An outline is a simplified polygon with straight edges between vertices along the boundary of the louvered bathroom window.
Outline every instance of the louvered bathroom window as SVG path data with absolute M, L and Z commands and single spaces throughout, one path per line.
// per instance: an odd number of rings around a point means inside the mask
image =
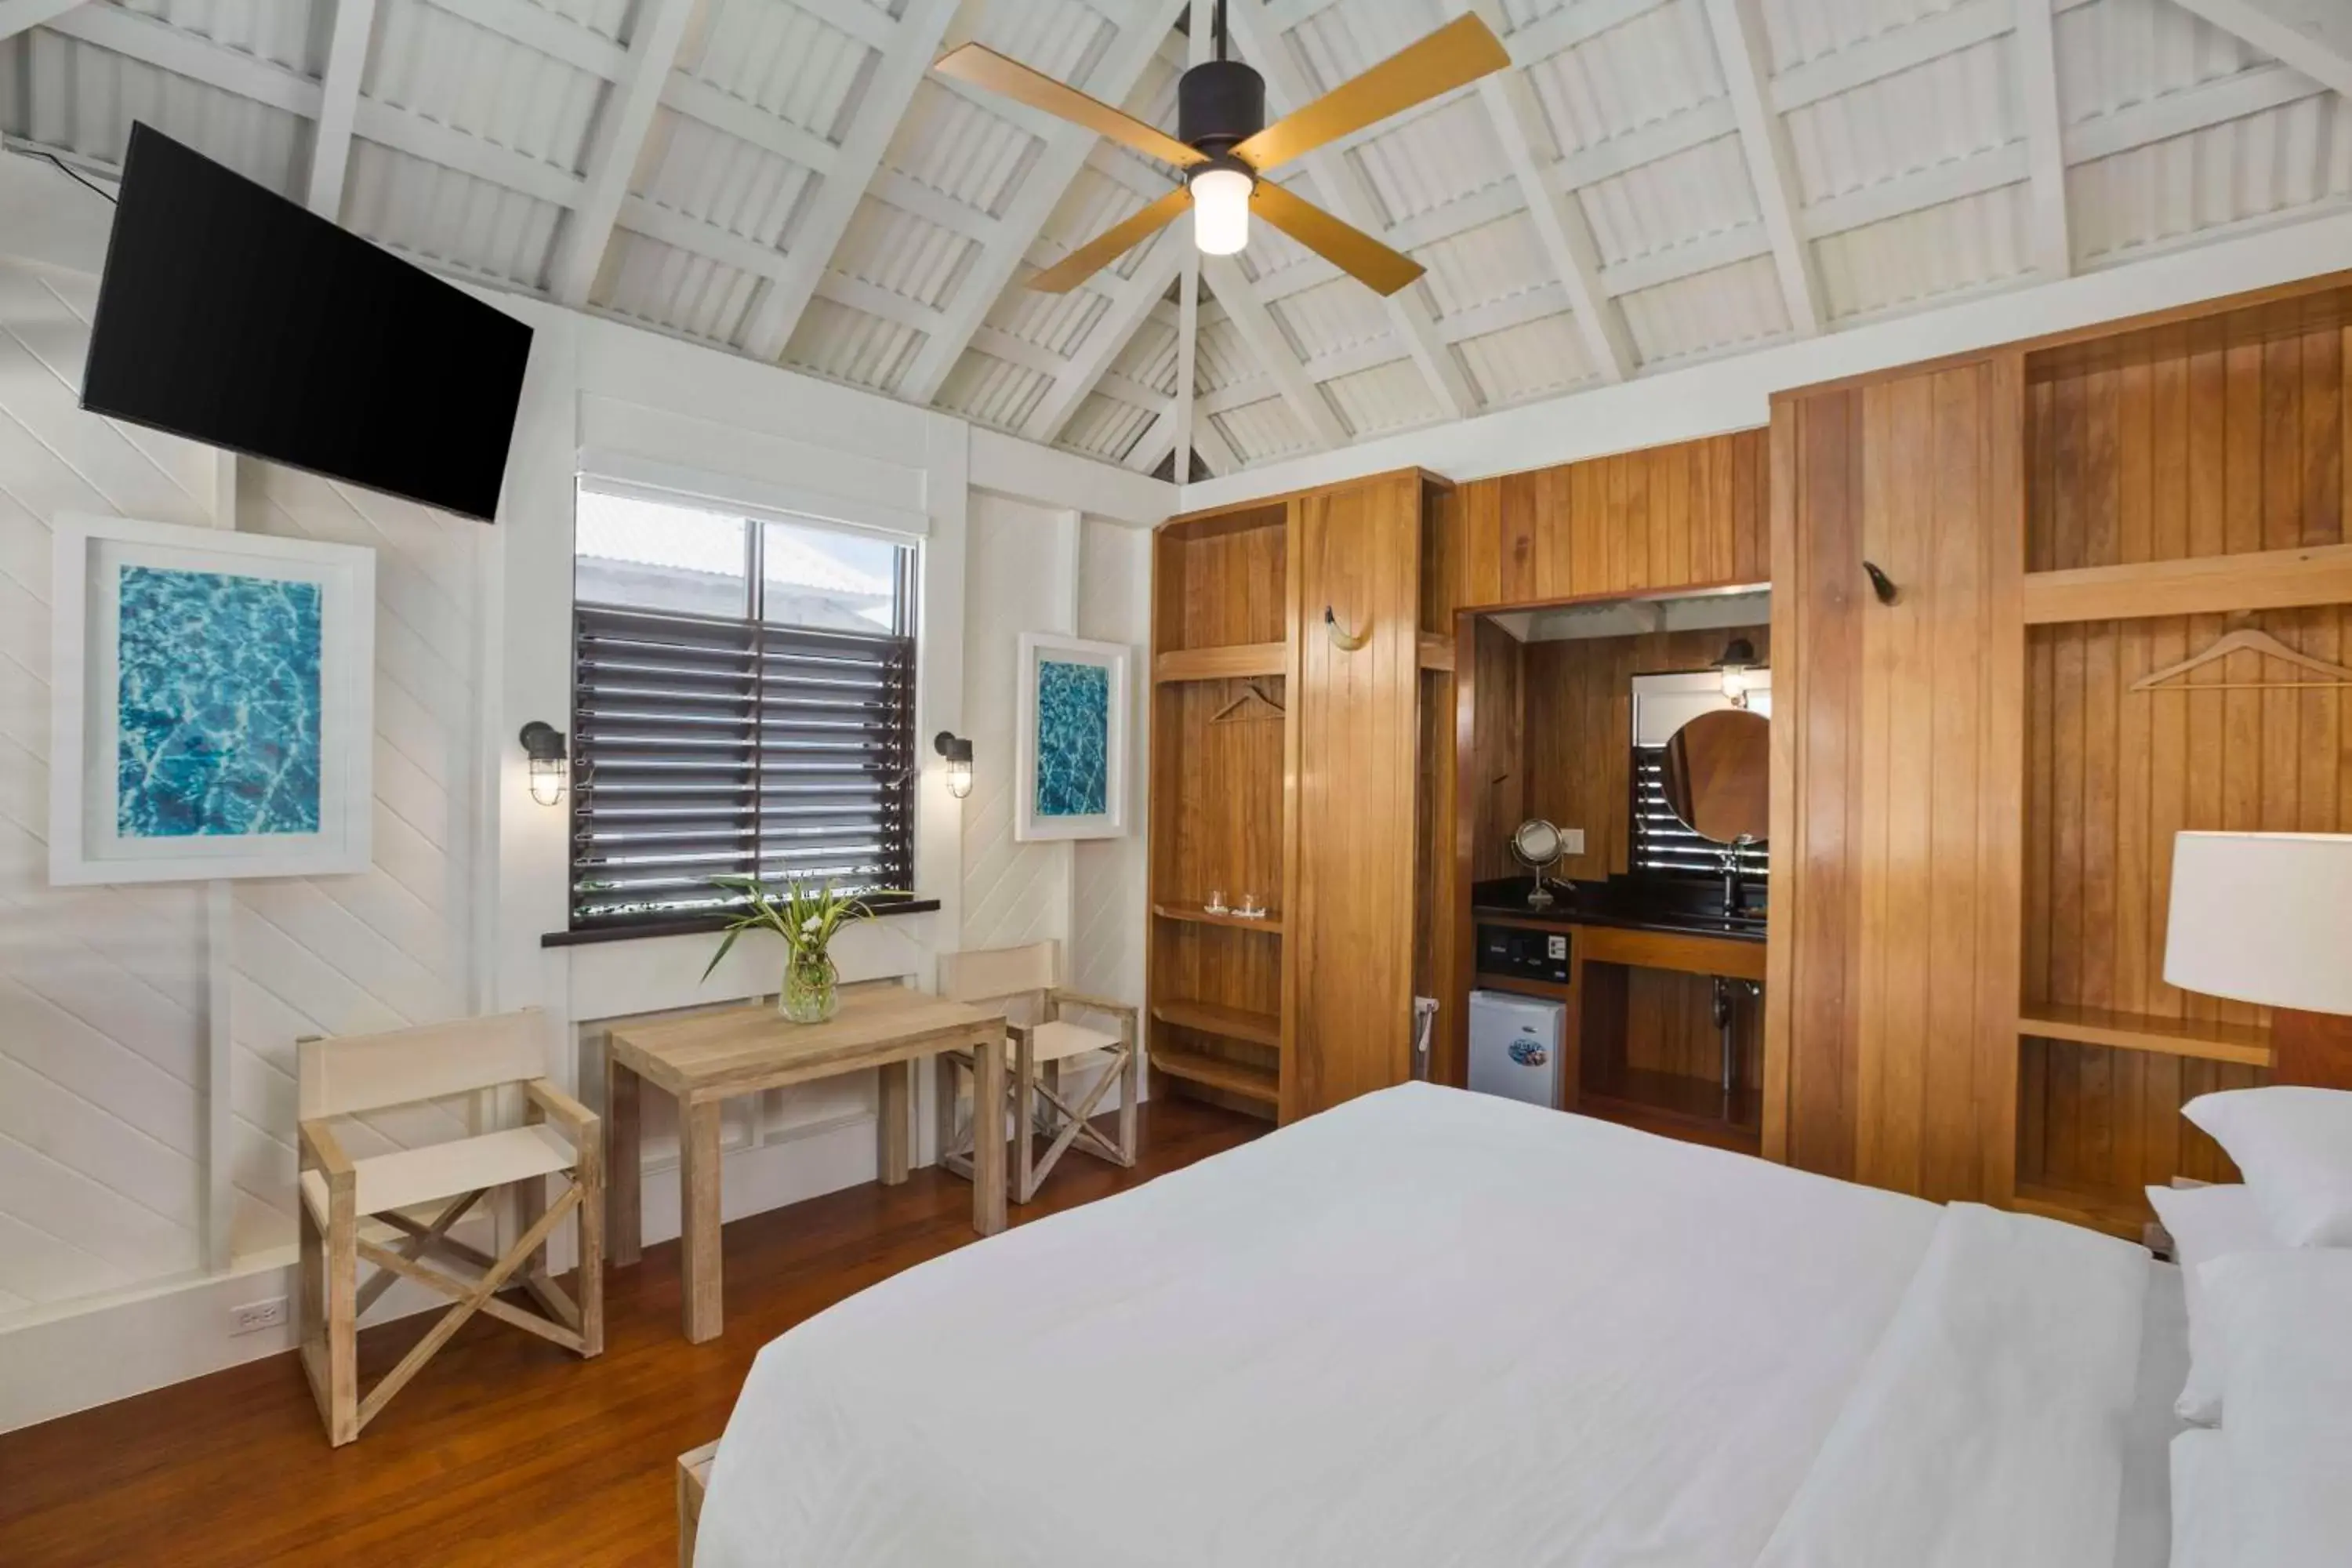
M 913 875 L 914 549 L 874 536 L 582 488 L 576 554 L 571 914 L 572 931 L 678 924 L 723 915 L 734 898 L 711 884 L 713 877 L 755 875 L 769 882 L 827 881 L 848 890 L 910 888 Z

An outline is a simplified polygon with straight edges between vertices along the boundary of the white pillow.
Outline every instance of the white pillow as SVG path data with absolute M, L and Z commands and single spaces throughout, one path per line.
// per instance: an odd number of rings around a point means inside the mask
M 2280 1241 L 2288 1247 L 2352 1247 L 2352 1092 L 2287 1085 L 2206 1094 L 2184 1105 L 2181 1114 L 2215 1139 L 2240 1168 Z
M 2228 1256 L 2203 1266 L 2203 1287 L 2221 1333 L 2228 1384 L 2228 1418 L 2221 1431 L 2228 1445 L 2240 1563 L 2263 1568 L 2341 1568 L 2352 1555 L 2352 1250 L 2288 1249 Z
M 2179 1189 L 2149 1185 L 2146 1193 L 2162 1225 L 2171 1236 L 2185 1285 L 2191 1367 L 2175 1406 L 2179 1418 L 2206 1426 L 2222 1420 L 2224 1359 L 2218 1323 L 2203 1298 L 2200 1266 L 2219 1258 L 2240 1253 L 2283 1250 L 2251 1189 L 2239 1184 Z

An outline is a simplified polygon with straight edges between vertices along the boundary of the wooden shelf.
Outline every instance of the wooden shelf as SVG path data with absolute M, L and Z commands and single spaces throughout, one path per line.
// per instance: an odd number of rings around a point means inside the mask
M 1270 933 L 1278 936 L 1282 933 L 1283 925 L 1279 915 L 1272 911 L 1262 917 L 1243 917 L 1229 913 L 1214 913 L 1197 904 L 1154 904 L 1151 909 L 1154 915 L 1162 919 Z
M 1150 1009 L 1151 1016 L 1161 1023 L 1279 1050 L 1281 1043 L 1280 1021 L 1276 1015 L 1193 1001 L 1170 999 L 1155 1003 Z
M 1153 678 L 1155 682 L 1285 676 L 1287 666 L 1287 647 L 1283 641 L 1171 650 L 1158 654 L 1153 662 Z
M 1272 1105 L 1279 1102 L 1278 1076 L 1273 1069 L 1255 1068 L 1180 1047 L 1154 1047 L 1150 1053 L 1152 1065 L 1163 1074 Z
M 2016 1211 L 2085 1226 L 2136 1242 L 2141 1242 L 2153 1214 L 2143 1194 L 2136 1191 L 2129 1194 L 2101 1194 L 2020 1180 L 2011 1205 Z
M 2166 1018 L 2094 1008 L 2050 1004 L 2028 1004 L 2020 1016 L 2019 1035 L 2266 1068 L 2272 1063 L 2270 1031 L 2264 1027 Z
M 2178 560 L 2029 573 L 2023 580 L 2023 617 L 2027 626 L 2332 605 L 2352 601 L 2352 544 L 2333 544 Z
M 1453 637 L 1423 631 L 1418 637 L 1418 667 L 1423 670 L 1453 671 L 1455 668 L 1455 647 Z
M 1625 1069 L 1581 1087 L 1576 1111 L 1647 1131 L 1750 1154 L 1760 1151 L 1760 1095 L 1753 1087 L 1744 1086 L 1733 1095 L 1730 1116 L 1726 1118 L 1720 1084 L 1706 1079 L 1638 1069 Z

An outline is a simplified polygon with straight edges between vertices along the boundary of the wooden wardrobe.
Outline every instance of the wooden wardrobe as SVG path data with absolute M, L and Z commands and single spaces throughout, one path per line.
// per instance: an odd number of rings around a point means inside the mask
M 1148 1037 L 1157 1092 L 1168 1086 L 1290 1121 L 1408 1078 L 1417 962 L 1427 964 L 1429 934 L 1416 890 L 1434 854 L 1427 736 L 1451 721 L 1450 616 L 1424 588 L 1424 555 L 1444 559 L 1451 489 L 1433 475 L 1409 470 L 1171 520 L 1155 535 Z M 1234 911 L 1250 893 L 1268 910 L 1257 920 L 1207 908 L 1213 892 Z

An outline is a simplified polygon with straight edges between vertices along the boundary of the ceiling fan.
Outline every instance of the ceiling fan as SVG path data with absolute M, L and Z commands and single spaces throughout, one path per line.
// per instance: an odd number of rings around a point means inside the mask
M 939 58 L 933 68 L 1067 120 L 1184 171 L 1185 184 L 1029 279 L 1031 289 L 1064 293 L 1192 208 L 1195 246 L 1206 256 L 1231 256 L 1245 247 L 1251 212 L 1383 295 L 1395 294 L 1423 274 L 1423 267 L 1262 176 L 1286 163 L 1510 64 L 1506 47 L 1480 18 L 1467 14 L 1270 126 L 1265 124 L 1265 79 L 1251 66 L 1227 58 L 1223 4 L 1216 8 L 1215 59 L 1189 68 L 1179 82 L 1178 135 L 1173 136 L 977 44 L 967 44 Z

